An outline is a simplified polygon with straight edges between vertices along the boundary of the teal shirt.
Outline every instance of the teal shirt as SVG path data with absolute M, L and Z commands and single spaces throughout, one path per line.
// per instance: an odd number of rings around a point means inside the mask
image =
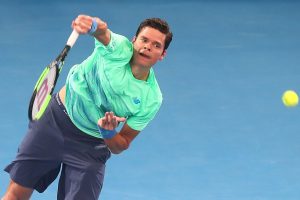
M 95 48 L 92 54 L 86 60 L 79 64 L 72 67 L 67 77 L 66 84 L 66 98 L 65 102 L 67 111 L 73 123 L 81 130 L 86 133 L 95 137 L 102 138 L 102 136 L 98 129 L 97 124 L 98 120 L 104 116 L 105 112 L 109 111 L 113 111 L 116 116 L 128 118 L 126 122 L 132 129 L 140 131 L 145 128 L 148 123 L 152 120 L 160 108 L 162 101 L 162 95 L 154 73 L 153 69 L 151 68 L 147 81 L 139 80 L 133 76 L 129 62 L 133 54 L 133 46 L 131 42 L 123 36 L 111 32 L 111 38 L 110 42 L 106 47 L 95 39 Z

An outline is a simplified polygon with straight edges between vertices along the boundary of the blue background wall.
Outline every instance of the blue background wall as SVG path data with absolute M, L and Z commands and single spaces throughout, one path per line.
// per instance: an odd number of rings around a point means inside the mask
M 1 0 L 0 9 L 0 82 L 1 88 L 0 111 L 0 165 L 3 169 L 14 157 L 19 143 L 25 133 L 27 125 L 27 106 L 35 82 L 42 70 L 57 54 L 62 48 L 71 30 L 70 25 L 72 20 L 81 13 L 97 16 L 108 22 L 111 30 L 132 38 L 140 21 L 148 17 L 161 17 L 169 21 L 174 33 L 174 40 L 169 49 L 167 57 L 154 68 L 164 94 L 164 103 L 157 117 L 136 139 L 129 150 L 120 155 L 112 157 L 108 164 L 104 187 L 100 199 L 119 200 L 159 200 L 163 199 L 182 200 L 300 200 L 300 146 L 299 107 L 288 109 L 281 104 L 281 95 L 287 89 L 300 90 L 300 38 L 300 3 L 296 1 L 228 1 L 203 1 L 179 0 L 169 1 L 123 0 L 74 1 Z M 70 67 L 86 58 L 93 50 L 93 40 L 88 36 L 81 36 L 71 52 L 65 65 L 57 87 L 62 86 Z M 56 200 L 57 181 L 44 194 L 34 193 L 32 199 Z M 9 180 L 9 175 L 2 171 L 0 175 L 0 196 L 4 193 Z

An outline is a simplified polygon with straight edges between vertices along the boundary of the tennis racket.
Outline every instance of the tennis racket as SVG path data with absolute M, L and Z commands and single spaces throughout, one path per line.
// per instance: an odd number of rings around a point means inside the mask
M 50 63 L 43 71 L 35 85 L 33 93 L 29 103 L 28 116 L 30 120 L 36 120 L 40 119 L 47 107 L 49 103 L 58 78 L 62 68 L 64 64 L 64 61 L 68 53 L 72 47 L 75 43 L 79 35 L 74 29 L 73 31 L 69 37 L 66 44 L 64 48 L 55 60 Z

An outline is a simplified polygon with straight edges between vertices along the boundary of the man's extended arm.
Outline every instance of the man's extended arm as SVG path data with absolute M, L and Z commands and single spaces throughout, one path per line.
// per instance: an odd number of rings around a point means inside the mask
M 96 17 L 93 17 L 85 15 L 79 15 L 72 23 L 72 28 L 76 30 L 79 34 L 87 34 L 90 30 L 92 26 L 94 19 L 97 23 L 97 27 L 95 31 L 92 35 L 100 42 L 105 45 L 108 45 L 110 41 L 110 31 L 108 28 L 106 23 L 100 19 Z

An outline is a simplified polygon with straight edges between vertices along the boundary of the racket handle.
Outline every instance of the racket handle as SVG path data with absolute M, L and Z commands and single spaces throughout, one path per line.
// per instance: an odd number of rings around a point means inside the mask
M 78 38 L 79 34 L 76 30 L 73 30 L 71 34 L 68 39 L 67 44 L 69 46 L 72 48 Z

